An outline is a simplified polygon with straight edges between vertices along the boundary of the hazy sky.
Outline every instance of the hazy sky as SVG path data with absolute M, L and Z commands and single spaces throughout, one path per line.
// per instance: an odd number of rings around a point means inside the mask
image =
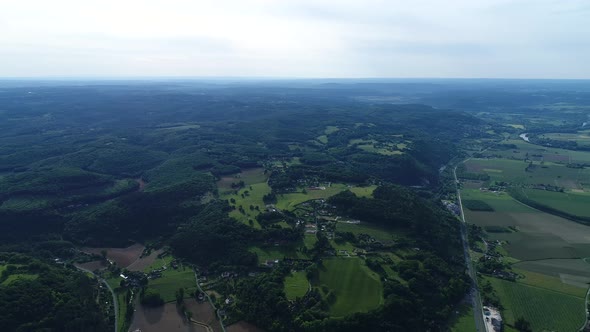
M 29 76 L 261 76 L 284 77 L 498 77 L 521 78 L 590 78 L 590 0 L 310 0 L 92 0 L 0 0 L 0 77 Z

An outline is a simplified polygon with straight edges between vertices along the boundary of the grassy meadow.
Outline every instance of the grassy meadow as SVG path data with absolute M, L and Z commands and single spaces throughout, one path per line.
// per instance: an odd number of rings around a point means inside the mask
M 341 317 L 354 312 L 365 312 L 375 308 L 383 302 L 383 288 L 379 276 L 368 268 L 362 259 L 358 258 L 334 258 L 324 260 L 317 282 L 316 287 L 324 285 L 328 287 L 335 295 L 335 301 L 330 307 L 330 312 L 336 317 Z

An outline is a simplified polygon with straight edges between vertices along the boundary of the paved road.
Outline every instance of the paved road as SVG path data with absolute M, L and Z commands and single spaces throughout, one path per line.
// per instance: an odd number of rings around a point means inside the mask
M 93 275 L 108 288 L 112 295 L 112 299 L 114 304 L 114 312 L 115 320 L 114 331 L 117 332 L 118 330 L 118 316 L 119 312 L 118 307 L 118 303 L 117 298 L 115 293 L 108 283 L 102 278 L 95 274 L 91 271 L 87 269 L 74 265 L 77 269 L 81 270 L 81 271 L 89 273 Z
M 472 281 L 472 288 L 470 292 L 476 328 L 476 332 L 489 332 L 486 327 L 483 317 L 483 312 L 481 299 L 478 288 L 476 272 L 471 261 L 469 254 L 469 246 L 468 242 L 466 222 L 464 214 L 458 181 L 456 174 L 456 170 L 457 166 L 455 166 L 453 170 L 453 174 L 457 190 L 457 196 L 461 212 L 461 217 L 462 223 L 461 230 L 461 234 L 463 245 L 465 262 L 468 268 L 468 273 Z

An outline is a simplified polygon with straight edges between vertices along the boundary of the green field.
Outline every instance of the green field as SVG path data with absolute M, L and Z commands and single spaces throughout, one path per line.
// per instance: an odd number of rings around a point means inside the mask
M 305 254 L 299 251 L 295 248 L 287 247 L 275 246 L 277 247 L 263 247 L 265 248 L 257 247 L 253 247 L 249 248 L 249 251 L 257 254 L 259 264 L 263 264 L 268 260 L 282 260 L 286 257 L 287 258 L 308 259 L 309 257 Z
M 481 191 L 478 189 L 461 189 L 461 196 L 463 200 L 479 200 L 483 201 L 492 207 L 495 212 L 533 212 L 536 211 L 520 203 L 512 198 L 508 193 L 502 192 Z M 468 214 L 467 208 L 465 213 Z
M 303 297 L 307 292 L 309 288 L 309 284 L 304 271 L 299 271 L 297 272 L 293 272 L 285 278 L 284 285 L 285 294 L 289 300 L 293 300 L 299 297 Z
M 451 332 L 472 332 L 476 330 L 476 328 L 472 306 L 468 305 L 461 305 L 458 309 L 454 314 L 450 321 Z
M 230 216 L 248 225 L 251 219 L 254 227 L 261 228 L 256 218 L 260 211 L 265 211 L 265 205 L 263 200 L 263 196 L 270 193 L 271 189 L 267 183 L 268 176 L 264 172 L 263 167 L 246 171 L 236 175 L 222 178 L 217 184 L 220 195 L 220 198 L 229 200 L 234 199 L 236 203 L 232 205 L 237 208 L 230 212 Z M 236 195 L 231 187 L 231 182 L 244 181 L 245 187 L 240 189 Z M 259 210 L 249 210 L 250 205 L 259 207 Z M 237 209 L 241 205 L 245 211 L 244 215 Z
M 524 160 L 500 159 L 471 159 L 465 163 L 468 171 L 474 173 L 484 173 L 490 176 L 491 181 L 503 181 L 512 183 L 533 184 L 547 184 L 560 186 L 569 189 L 582 189 L 590 183 L 590 169 L 579 169 L 566 167 L 565 164 L 560 164 L 553 162 L 545 161 L 542 164 L 538 161 L 533 162 L 534 167 L 529 169 L 529 171 L 524 170 L 529 166 L 529 162 L 524 162 Z M 567 157 L 563 163 L 568 162 Z M 590 159 L 590 152 L 587 157 Z
M 117 331 L 124 331 L 127 325 L 125 320 L 127 309 L 126 300 L 125 298 L 126 294 L 126 290 L 120 287 L 120 283 L 122 279 L 117 275 L 111 275 L 109 278 L 105 279 L 106 281 L 113 290 L 115 294 L 117 303 L 119 309 L 117 314 L 118 318 L 118 326 Z
M 525 278 L 518 279 L 518 282 L 524 284 L 558 292 L 561 293 L 583 298 L 585 297 L 586 291 L 588 286 L 583 284 L 576 286 L 564 282 L 570 282 L 567 280 L 563 280 L 558 277 L 517 268 L 512 270 Z M 563 268 L 564 264 L 558 267 Z M 517 266 L 523 266 L 521 264 Z
M 337 194 L 345 190 L 349 190 L 361 197 L 369 197 L 377 186 L 357 187 L 350 187 L 344 184 L 338 183 L 333 183 L 329 186 L 325 186 L 325 190 L 314 190 L 306 189 L 306 193 L 299 192 L 295 193 L 282 194 L 278 195 L 278 200 L 276 207 L 282 210 L 291 210 L 297 205 L 309 200 L 316 199 L 325 199 Z
M 541 138 L 545 138 L 554 140 L 565 141 L 573 141 L 581 145 L 590 145 L 590 135 L 586 132 L 580 132 L 576 133 L 547 133 L 538 136 Z
M 359 234 L 367 234 L 380 241 L 392 241 L 393 237 L 393 232 L 377 225 L 375 225 L 368 223 L 352 224 L 348 223 L 340 222 L 336 224 L 336 230 L 342 232 L 350 232 L 356 235 Z
M 513 324 L 517 318 L 523 317 L 530 322 L 533 331 L 577 331 L 582 325 L 585 319 L 584 298 L 574 296 L 554 291 L 513 282 L 492 278 L 488 278 L 496 291 L 504 308 L 503 313 L 504 323 Z
M 1 285 L 5 286 L 10 284 L 18 280 L 34 280 L 38 278 L 38 274 L 10 274 L 7 279 L 2 282 Z
M 314 286 L 326 285 L 336 296 L 336 300 L 330 307 L 330 313 L 336 317 L 341 317 L 354 312 L 366 312 L 377 307 L 383 303 L 383 288 L 379 276 L 368 268 L 362 259 L 358 258 L 333 258 L 324 260 L 323 265 L 320 269 L 319 279 Z
M 525 196 L 530 199 L 557 210 L 560 210 L 573 215 L 585 217 L 590 217 L 590 195 L 586 193 L 565 193 L 542 190 L 530 189 L 523 189 Z
M 192 296 L 197 289 L 196 284 L 195 275 L 192 269 L 188 268 L 180 268 L 177 270 L 171 269 L 170 267 L 162 273 L 162 277 L 157 279 L 149 280 L 148 287 L 159 293 L 165 302 L 170 302 L 175 301 L 176 297 L 175 296 L 176 291 L 180 288 L 184 288 L 184 292 L 185 298 Z

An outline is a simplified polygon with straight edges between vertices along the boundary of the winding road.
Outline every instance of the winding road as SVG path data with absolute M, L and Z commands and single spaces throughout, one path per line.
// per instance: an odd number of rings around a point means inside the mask
M 468 269 L 468 273 L 472 281 L 472 288 L 470 292 L 476 329 L 477 332 L 488 332 L 483 317 L 483 312 L 480 294 L 478 289 L 476 272 L 471 261 L 469 253 L 469 247 L 467 233 L 467 227 L 463 209 L 458 180 L 456 173 L 457 165 L 453 169 L 453 174 L 457 191 L 457 196 L 459 205 L 461 212 L 461 219 L 462 223 L 461 230 L 461 234 L 463 245 L 465 262 Z
M 114 314 L 115 318 L 114 331 L 117 332 L 118 330 L 118 318 L 119 310 L 118 305 L 117 298 L 115 293 L 108 283 L 107 284 L 106 280 L 97 275 L 91 271 L 82 267 L 74 265 L 77 269 L 81 270 L 81 271 L 89 273 L 96 277 L 99 281 L 106 285 L 106 286 L 109 290 L 111 293 L 114 306 Z

